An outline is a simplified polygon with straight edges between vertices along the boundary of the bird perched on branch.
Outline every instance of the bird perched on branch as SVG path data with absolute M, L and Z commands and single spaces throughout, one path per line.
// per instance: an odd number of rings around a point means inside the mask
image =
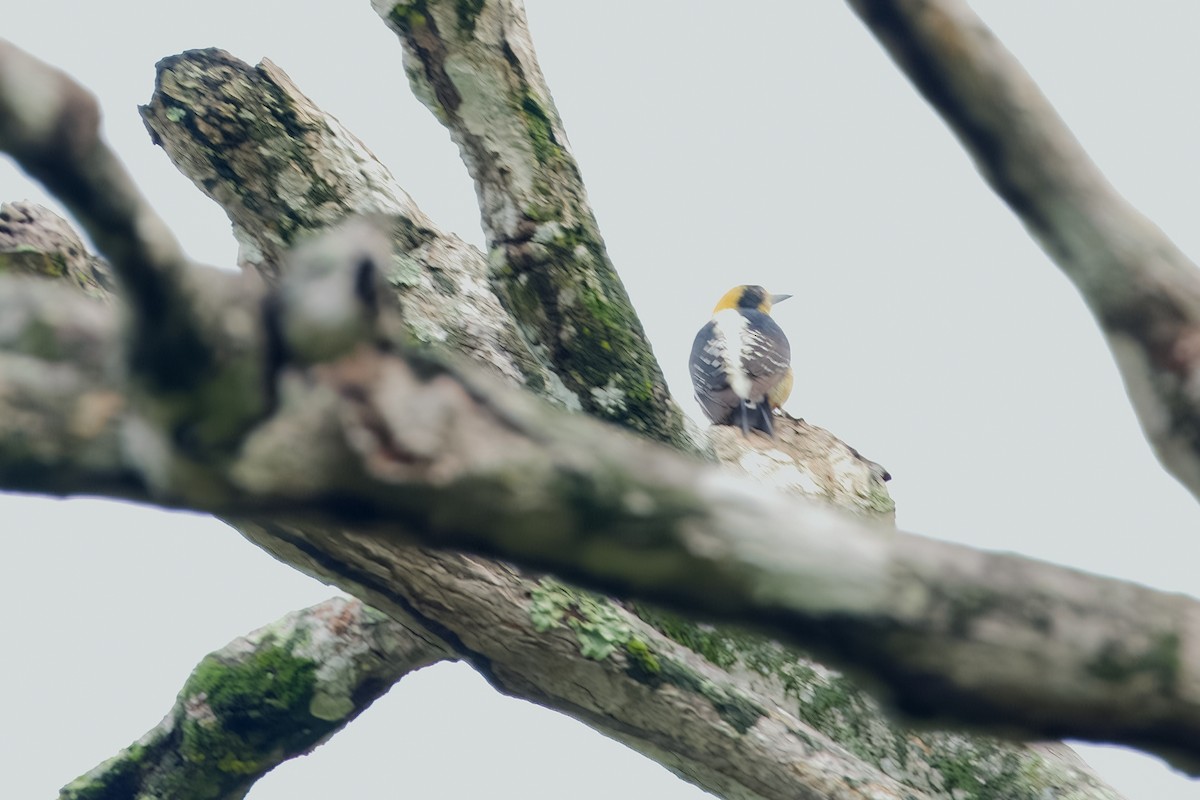
M 793 380 L 788 339 L 770 315 L 772 305 L 786 299 L 791 295 L 769 295 L 761 285 L 741 285 L 726 292 L 715 306 L 712 319 L 697 333 L 690 356 L 690 372 L 697 399 L 707 417 L 715 424 L 740 425 L 746 436 L 753 427 L 773 437 L 772 413 L 789 397 Z

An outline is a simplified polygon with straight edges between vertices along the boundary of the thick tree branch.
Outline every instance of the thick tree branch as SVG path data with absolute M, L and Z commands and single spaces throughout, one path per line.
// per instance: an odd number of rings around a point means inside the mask
M 65 220 L 41 206 L 27 202 L 0 203 L 0 273 L 39 275 L 64 279 L 90 296 L 104 300 L 111 300 L 114 284 L 111 271 L 106 262 L 90 253 L 78 234 Z
M 396 554 L 373 537 L 311 524 L 240 523 L 248 537 L 278 556 L 318 576 L 351 576 L 353 591 L 400 620 L 412 619 L 454 642 L 459 652 L 500 690 L 566 713 L 633 747 L 717 795 L 729 798 L 943 798 L 976 792 L 982 786 L 1006 798 L 1036 800 L 1049 792 L 1072 792 L 1083 798 L 1115 800 L 1116 796 L 1075 760 L 1054 756 L 1045 749 L 946 734 L 915 734 L 892 726 L 876 706 L 844 678 L 781 647 L 746 634 L 715 630 L 643 608 L 644 621 L 613 601 L 569 588 L 550 578 L 536 581 L 509 568 L 472 557 L 408 548 Z
M 374 0 L 373 5 L 404 45 L 405 68 L 416 94 L 449 130 L 476 185 L 494 285 L 534 346 L 545 351 L 565 384 L 578 395 L 586 412 L 684 449 L 692 447 L 682 415 L 666 390 L 665 382 L 637 316 L 608 256 L 561 122 L 535 57 L 523 8 L 517 0 L 482 0 L 475 2 Z
M 210 654 L 195 668 L 164 720 L 128 748 L 64 787 L 59 800 L 132 800 L 149 797 L 177 800 L 238 800 L 264 774 L 284 761 L 310 751 L 366 709 L 404 675 L 448 657 L 446 649 L 359 602 L 336 598 L 291 614 Z
M 492 561 L 407 547 L 402 561 L 387 556 L 372 568 L 369 562 L 375 544 L 348 531 L 302 524 L 239 521 L 239 528 L 253 541 L 317 575 L 330 571 L 326 557 L 312 554 L 315 540 L 323 553 L 338 552 L 345 560 L 334 571 L 355 576 L 355 592 L 395 617 L 427 627 L 453 643 L 460 654 L 502 691 L 566 713 L 630 745 L 720 796 L 734 798 L 902 798 L 908 790 L 877 767 L 853 755 L 780 704 L 781 699 L 749 687 L 675 643 L 611 601 L 566 587 L 548 578 L 539 582 Z
M 774 495 L 756 484 L 578 416 L 559 412 L 466 366 L 440 363 L 426 354 L 379 352 L 364 346 L 331 363 L 289 368 L 280 376 L 280 409 L 251 435 L 227 472 L 229 491 L 193 475 L 161 487 L 172 501 L 192 508 L 241 514 L 270 512 L 290 520 L 318 513 L 373 543 L 376 570 L 384 553 L 413 538 L 440 547 L 463 547 L 550 569 L 617 594 L 660 600 L 697 614 L 745 621 L 830 656 L 895 691 L 894 701 L 911 715 L 1022 730 L 1032 736 L 1069 736 L 1133 744 L 1167 755 L 1192 754 L 1200 729 L 1199 661 L 1192 652 L 1200 640 L 1200 602 L 1013 556 L 990 554 L 890 531 L 815 503 Z M 317 540 L 308 545 L 338 560 L 347 557 Z
M 458 237 L 438 230 L 369 150 L 339 123 L 304 96 L 283 71 L 266 59 L 254 68 L 219 49 L 189 51 L 159 61 L 153 97 L 140 111 L 153 138 L 187 177 L 227 212 L 240 247 L 240 264 L 274 282 L 290 249 L 305 238 L 354 214 L 380 214 L 392 220 L 393 253 L 382 269 L 389 293 L 402 310 L 406 332 L 412 339 L 466 354 L 509 378 L 520 381 L 565 407 L 579 408 L 579 400 L 530 349 L 489 285 L 485 257 Z
M 554 415 L 525 396 L 489 387 L 465 369 L 440 367 L 424 359 L 398 360 L 360 354 L 331 367 L 328 378 L 344 401 L 336 404 L 367 480 L 353 488 L 340 471 L 339 503 L 354 498 L 354 511 L 374 541 L 408 535 L 439 546 L 463 547 L 554 570 L 616 594 L 663 600 L 696 613 L 744 620 L 857 668 L 895 691 L 895 702 L 912 715 L 1023 729 L 1034 736 L 1093 738 L 1133 744 L 1171 756 L 1176 749 L 1192 753 L 1200 725 L 1196 646 L 1200 639 L 1199 602 L 1012 556 L 989 554 L 880 529 L 814 504 L 770 495 L 756 485 L 578 418 Z M 261 482 L 252 488 L 260 498 L 284 490 L 277 504 L 301 514 L 307 498 L 320 497 L 322 476 L 308 473 L 305 497 Z M 269 432 L 260 455 L 272 462 Z
M 620 606 L 552 582 L 524 578 L 513 570 L 477 559 L 380 544 L 352 531 L 312 525 L 245 521 L 240 527 L 254 540 L 286 560 L 375 601 L 393 617 L 449 643 L 503 690 L 579 717 L 713 791 L 728 797 L 935 797 L 983 785 L 1012 798 L 1038 798 L 1047 790 L 1062 789 L 1097 798 L 1115 797 L 1076 763 L 1020 746 L 942 734 L 914 735 L 890 726 L 875 706 L 842 678 L 773 644 L 696 625 L 653 612 L 648 626 Z M 812 431 L 806 443 L 808 476 L 798 486 L 859 508 L 859 501 L 836 492 L 874 475 L 852 452 L 831 451 L 824 432 Z M 145 755 L 135 748 L 102 770 L 101 776 L 126 774 Z M 757 459 L 746 453 L 745 468 L 760 460 L 779 461 L 768 447 Z M 152 772 L 156 781 L 166 780 L 165 769 Z
M 1104 331 L 1145 433 L 1164 465 L 1195 495 L 1200 496 L 1200 272 L 1163 232 L 1126 202 L 1105 179 L 1027 73 L 962 0 L 849 0 L 851 5 L 975 159 L 984 177 L 1076 286 Z
M 159 390 L 192 391 L 212 358 L 197 323 L 195 305 L 187 286 L 189 265 L 171 232 L 139 192 L 116 156 L 99 137 L 100 110 L 94 98 L 69 77 L 0 39 L 0 149 L 10 154 L 21 166 L 65 204 L 113 266 L 134 311 L 131 360 L 138 372 Z

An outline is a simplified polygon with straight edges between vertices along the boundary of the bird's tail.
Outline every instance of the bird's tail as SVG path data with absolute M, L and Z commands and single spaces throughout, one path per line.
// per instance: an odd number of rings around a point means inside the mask
M 743 433 L 748 437 L 751 430 L 761 430 L 769 437 L 774 438 L 771 407 L 766 397 L 758 401 L 740 400 L 740 420 Z

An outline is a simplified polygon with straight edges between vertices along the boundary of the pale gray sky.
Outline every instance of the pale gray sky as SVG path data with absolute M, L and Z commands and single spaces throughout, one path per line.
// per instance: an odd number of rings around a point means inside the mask
M 757 282 L 796 296 L 776 311 L 793 344 L 798 380 L 789 408 L 890 468 L 901 527 L 978 546 L 1012 551 L 1198 596 L 1200 540 L 1196 503 L 1157 465 L 1143 440 L 1103 342 L 1077 295 L 983 183 L 960 148 L 842 3 L 527 0 L 535 41 L 612 254 L 678 396 L 694 412 L 685 371 L 686 351 L 717 297 L 734 283 Z M 276 562 L 213 520 L 87 500 L 63 502 L 0 496 L 0 524 L 10 548 L 0 598 L 9 621 L 0 673 L 9 694 L 0 740 L 0 797 L 44 797 L 142 734 L 164 714 L 189 671 L 205 653 L 295 607 L 322 600 L 332 591 Z M 103 4 L 42 0 L 6 10 L 3 36 L 74 74 L 101 97 L 109 139 L 195 258 L 230 265 L 236 252 L 224 217 L 151 146 L 134 107 L 150 98 L 155 60 L 186 48 L 220 46 L 251 62 L 267 56 L 365 141 L 438 224 L 480 243 L 472 186 L 445 132 L 408 93 L 397 44 L 366 2 L 222 0 L 185 4 L 124 0 Z M 698 798 L 703 795 L 664 770 L 564 717 L 499 696 L 465 667 L 436 667 L 408 679 L 328 746 L 267 776 L 250 799 L 421 796 Z M 1121 4 L 1096 0 L 985 0 L 973 5 L 1029 69 L 1114 183 L 1194 257 L 1200 254 L 1200 117 L 1197 100 L 1199 5 L 1160 0 Z M 1090 748 L 1083 751 L 1106 779 L 1133 800 L 1195 798 L 1200 788 L 1140 754 Z M 0 162 L 0 199 L 46 199 L 7 162 Z

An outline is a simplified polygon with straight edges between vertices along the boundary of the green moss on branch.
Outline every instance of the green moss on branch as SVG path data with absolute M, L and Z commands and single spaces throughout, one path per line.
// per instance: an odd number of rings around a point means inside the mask
M 214 656 L 207 657 L 197 668 L 184 689 L 188 713 L 183 722 L 181 751 L 185 759 L 195 764 L 214 763 L 219 772 L 237 776 L 251 775 L 259 771 L 277 748 L 292 750 L 302 742 L 314 740 L 331 728 L 330 723 L 312 716 L 310 709 L 316 683 L 316 663 L 296 657 L 283 647 L 268 647 L 260 650 L 244 662 L 229 664 Z

